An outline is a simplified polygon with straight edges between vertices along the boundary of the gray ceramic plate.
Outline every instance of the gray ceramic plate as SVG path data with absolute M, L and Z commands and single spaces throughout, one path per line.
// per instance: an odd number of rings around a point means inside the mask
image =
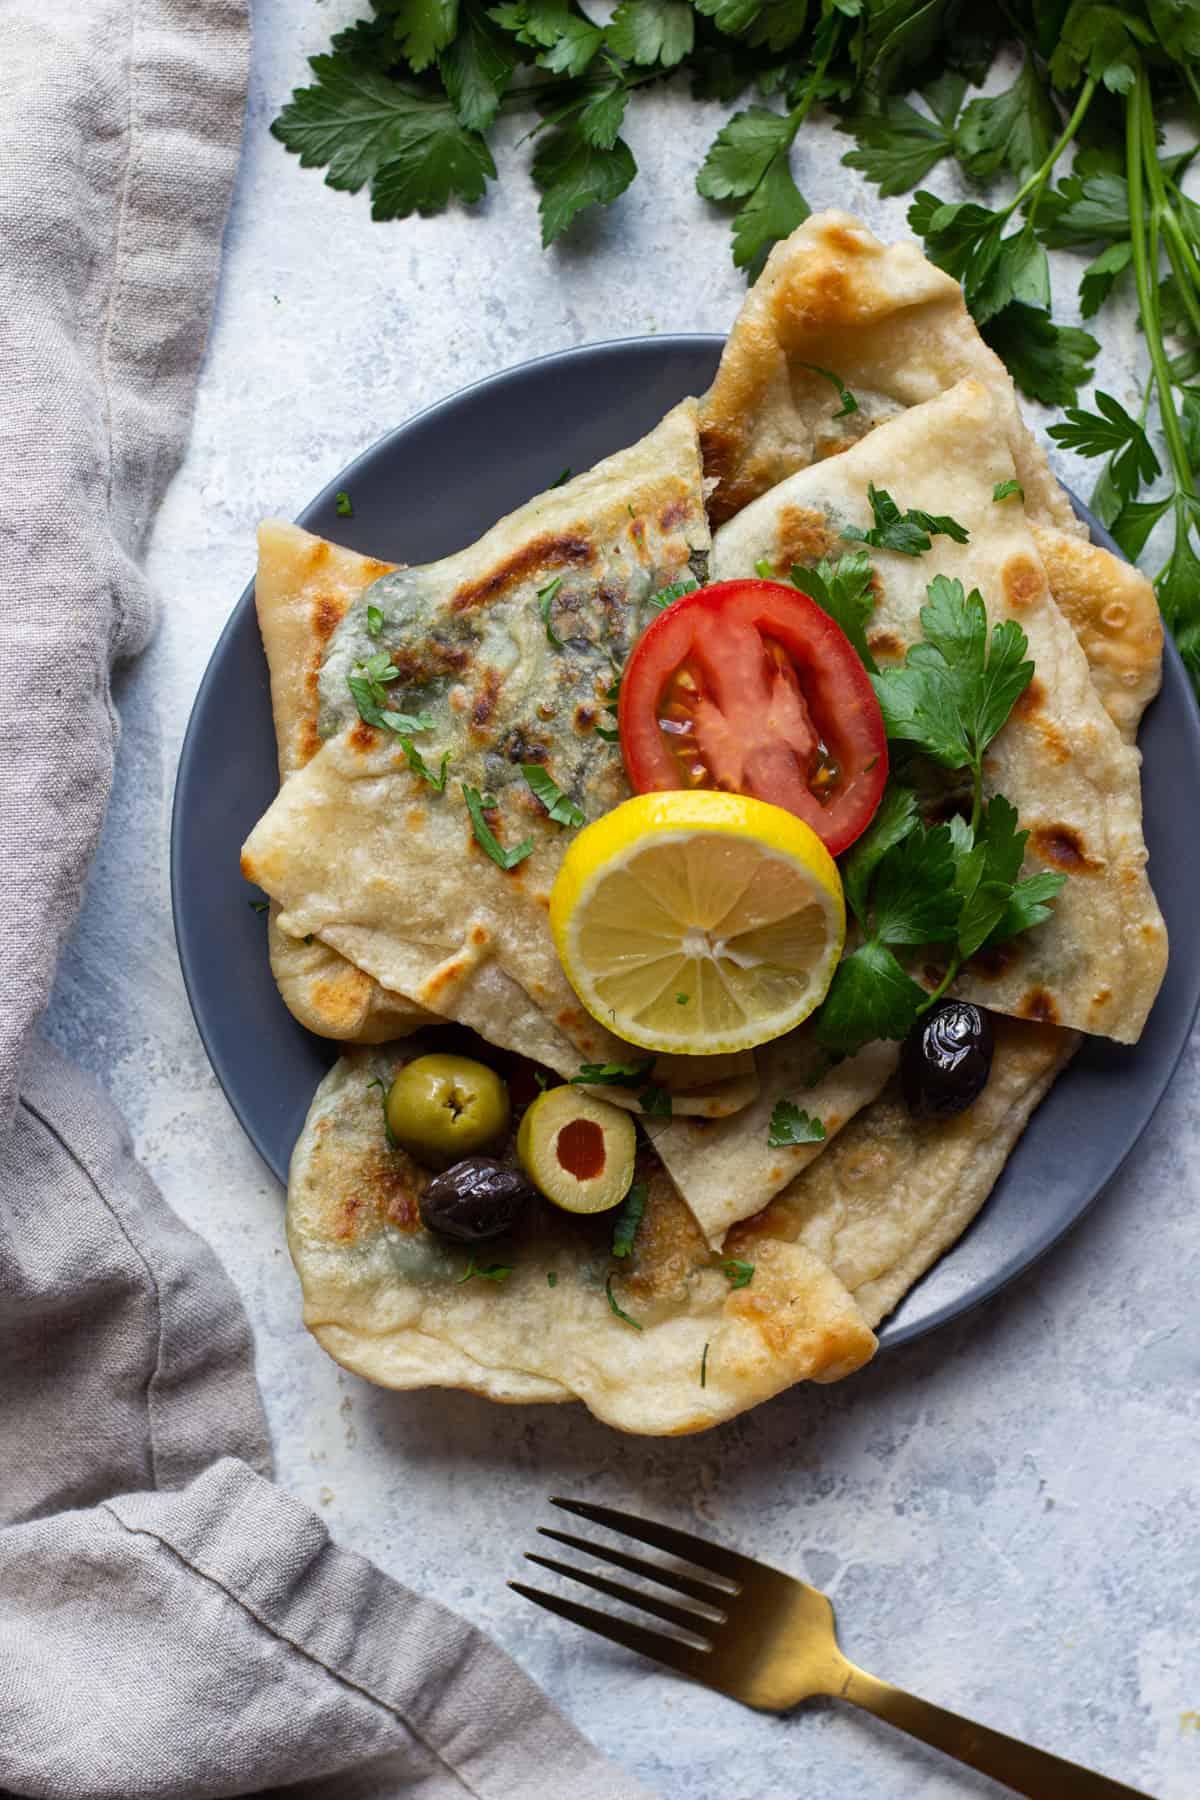
M 477 384 L 426 411 L 379 442 L 334 479 L 300 517 L 304 526 L 370 555 L 415 564 L 437 559 L 471 542 L 495 520 L 553 482 L 566 465 L 579 471 L 649 431 L 675 402 L 709 385 L 723 342 L 713 335 L 610 342 L 546 357 Z M 1162 693 L 1148 714 L 1140 741 L 1145 755 L 1145 824 L 1153 881 L 1171 932 L 1171 959 L 1166 983 L 1136 1050 L 1090 1039 L 1036 1114 L 982 1213 L 950 1253 L 914 1288 L 880 1332 L 883 1343 L 900 1344 L 962 1312 L 1023 1270 L 1075 1223 L 1127 1156 L 1153 1114 L 1187 1040 L 1200 995 L 1200 936 L 1193 899 L 1200 881 L 1200 852 L 1193 833 L 1179 830 L 1178 796 L 1200 790 L 1200 721 L 1179 658 L 1169 646 Z M 239 845 L 277 791 L 277 773 L 267 673 L 249 587 L 238 601 L 212 656 L 193 709 L 178 771 L 172 833 L 173 906 L 180 960 L 196 1022 L 219 1082 L 258 1152 L 281 1181 L 313 1092 L 337 1050 L 296 1025 L 278 996 L 267 961 L 264 918 L 250 910 L 238 866 Z M 352 496 L 353 518 L 337 517 L 337 491 Z M 1094 520 L 1093 537 L 1115 549 Z

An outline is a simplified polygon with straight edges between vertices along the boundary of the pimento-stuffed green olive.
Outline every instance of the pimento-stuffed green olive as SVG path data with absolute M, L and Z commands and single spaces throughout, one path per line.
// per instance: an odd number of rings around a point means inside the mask
M 438 1053 L 419 1057 L 404 1066 L 392 1082 L 386 1101 L 387 1122 L 397 1143 L 419 1161 L 441 1165 L 497 1144 L 508 1131 L 510 1116 L 509 1096 L 503 1080 L 484 1064 L 462 1056 Z
M 633 1178 L 637 1136 L 631 1114 L 566 1084 L 544 1092 L 527 1109 L 518 1132 L 517 1155 L 527 1176 L 547 1199 L 568 1212 L 587 1214 L 605 1211 L 617 1205 L 626 1195 Z

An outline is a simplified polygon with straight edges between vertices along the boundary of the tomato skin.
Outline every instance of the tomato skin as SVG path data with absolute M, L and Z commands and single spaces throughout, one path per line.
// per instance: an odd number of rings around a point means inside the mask
M 883 716 L 866 670 L 840 627 L 810 597 L 787 585 L 759 579 L 720 582 L 694 591 L 666 608 L 646 629 L 632 651 L 622 675 L 618 719 L 622 752 L 630 781 L 637 792 L 663 791 L 697 785 L 725 787 L 784 807 L 807 822 L 836 856 L 865 831 L 882 797 L 889 767 Z M 820 753 L 835 769 L 824 801 L 809 786 L 811 759 Z M 660 723 L 664 706 L 686 722 L 667 728 L 690 733 L 677 745 Z M 701 773 L 689 783 L 681 756 Z

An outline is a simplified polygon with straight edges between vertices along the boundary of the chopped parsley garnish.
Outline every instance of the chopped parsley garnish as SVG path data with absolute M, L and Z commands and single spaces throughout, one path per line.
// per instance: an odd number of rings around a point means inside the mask
M 709 1344 L 707 1340 L 703 1347 L 700 1370 L 699 1384 L 703 1390 L 706 1386 L 707 1364 Z
M 682 597 L 697 590 L 699 584 L 694 578 L 688 577 L 664 587 L 651 595 L 647 603 L 651 607 L 657 610 L 665 610 Z
M 399 736 L 400 746 L 410 769 L 421 777 L 439 793 L 445 790 L 448 765 L 452 754 L 448 750 L 443 752 L 437 776 L 432 772 L 408 736 L 402 733 Z M 385 722 L 401 715 L 391 715 L 384 713 Z M 399 730 L 397 726 L 388 726 L 392 729 Z
M 534 839 L 525 839 L 513 849 L 506 849 L 500 845 L 487 823 L 485 816 L 485 799 L 480 794 L 479 790 L 464 783 L 460 785 L 472 822 L 475 840 L 493 861 L 503 870 L 510 870 L 530 855 L 534 848 Z
M 1000 502 L 1011 497 L 1019 497 L 1023 502 L 1025 498 L 1024 490 L 1022 484 L 1013 477 L 1005 481 L 995 484 L 993 492 L 993 502 Z
M 343 491 L 339 491 L 336 496 L 336 512 L 339 517 L 353 517 L 353 507 L 349 494 Z
M 754 565 L 755 575 L 760 579 L 773 581 L 778 579 L 769 560 L 764 557 L 756 560 Z
M 675 1000 L 676 1005 L 684 1006 L 690 1003 L 690 996 L 686 993 L 676 993 Z
M 801 362 L 797 366 L 807 369 L 828 381 L 837 389 L 841 403 L 839 409 L 831 415 L 835 419 L 853 414 L 858 411 L 858 400 L 845 384 L 840 376 L 830 370 L 815 364 Z
M 250 899 L 248 902 L 250 909 L 257 913 L 264 913 L 269 911 L 269 901 L 264 900 Z
M 729 1257 L 722 1262 L 721 1267 L 734 1290 L 740 1289 L 749 1285 L 755 1275 L 755 1265 Z
M 613 1277 L 610 1273 L 605 1285 L 605 1290 L 609 1306 L 613 1314 L 627 1324 L 639 1331 L 643 1329 L 642 1325 L 621 1308 L 615 1297 L 612 1290 Z
M 670 1091 L 648 1078 L 656 1059 L 652 1055 L 633 1063 L 582 1064 L 577 1074 L 569 1079 L 573 1085 L 597 1085 L 612 1086 L 636 1090 L 639 1104 L 643 1112 L 652 1116 L 672 1117 L 672 1104 Z
M 312 945 L 314 941 L 314 934 L 310 932 L 305 935 L 302 941 L 308 946 Z
M 384 617 L 382 610 L 374 604 L 368 604 L 366 610 L 366 620 L 368 635 L 374 638 L 378 636 L 383 627 Z
M 546 1278 L 548 1286 L 553 1289 L 557 1286 L 558 1276 L 555 1271 L 549 1271 Z
M 564 648 L 564 641 L 556 632 L 550 621 L 550 612 L 552 604 L 562 585 L 562 576 L 556 576 L 545 587 L 539 590 L 537 596 L 540 614 L 544 625 L 547 640 L 552 647 L 559 649 Z
M 614 1222 L 611 1253 L 616 1258 L 627 1258 L 631 1253 L 638 1228 L 644 1213 L 648 1195 L 648 1185 L 644 1182 L 635 1182 L 629 1189 L 616 1214 Z
M 931 550 L 933 535 L 946 535 L 959 545 L 969 542 L 968 530 L 949 516 L 931 514 L 919 509 L 909 509 L 903 513 L 888 492 L 868 483 L 868 497 L 874 517 L 874 525 L 867 530 L 847 525 L 841 530 L 844 537 L 914 557 Z
M 477 1265 L 473 1257 L 468 1262 L 463 1274 L 456 1278 L 455 1284 L 460 1285 L 476 1277 L 495 1282 L 500 1282 L 506 1279 L 513 1271 L 514 1266 L 497 1263 L 486 1266 Z
M 1020 879 L 1027 833 L 1019 830 L 1016 811 L 1002 795 L 983 799 L 983 755 L 1033 676 L 1025 635 L 1013 620 L 990 628 L 980 593 L 964 594 L 962 584 L 939 575 L 928 586 L 929 603 L 920 613 L 924 641 L 910 648 L 904 665 L 873 677 L 890 738 L 901 738 L 945 768 L 970 771 L 973 790 L 970 817 L 928 827 L 922 823 L 914 791 L 892 780 L 870 826 L 842 865 L 846 899 L 863 933 L 863 942 L 841 961 L 814 1025 L 818 1041 L 830 1054 L 847 1056 L 875 1038 L 902 1039 L 920 1014 L 949 987 L 965 959 L 1043 921 L 1065 877 L 1048 871 Z M 923 946 L 944 946 L 946 971 L 931 995 L 911 978 L 894 952 Z
M 367 1083 L 367 1092 L 374 1088 L 378 1088 L 383 1119 L 385 1138 L 390 1148 L 399 1149 L 399 1141 L 392 1130 L 387 1111 L 387 1088 L 381 1078 L 376 1077 Z
M 877 667 L 866 640 L 866 627 L 875 606 L 872 565 L 866 552 L 857 551 L 843 556 L 834 564 L 823 558 L 814 569 L 795 565 L 791 571 L 792 584 L 815 601 L 842 630 L 870 673 L 877 673 Z
M 411 741 L 414 734 L 434 729 L 435 721 L 433 714 L 425 712 L 411 714 L 397 711 L 388 706 L 387 684 L 398 679 L 399 673 L 386 652 L 381 651 L 374 654 L 347 676 L 347 683 L 361 719 L 366 725 L 388 732 L 397 738 L 409 767 L 439 792 L 444 791 L 450 751 L 443 752 L 438 775 L 432 772 Z
M 796 1146 L 824 1141 L 827 1132 L 823 1123 L 789 1100 L 781 1099 L 774 1107 L 769 1124 L 768 1145 L 773 1148 Z
M 619 729 L 597 725 L 594 729 L 596 735 L 606 742 L 612 744 L 619 743 Z
M 565 466 L 555 480 L 549 484 L 550 489 L 555 489 L 567 483 L 572 477 L 573 472 L 570 466 Z
M 535 763 L 522 763 L 521 769 L 526 782 L 538 800 L 544 805 L 551 820 L 563 826 L 578 827 L 585 823 L 585 814 L 561 789 L 542 765 Z

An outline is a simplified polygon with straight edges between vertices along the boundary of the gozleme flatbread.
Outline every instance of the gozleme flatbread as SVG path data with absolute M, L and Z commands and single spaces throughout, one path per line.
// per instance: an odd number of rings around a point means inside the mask
M 908 1113 L 895 1081 L 841 1133 L 835 1144 L 756 1217 L 734 1228 L 723 1247 L 725 1255 L 753 1262 L 760 1242 L 787 1241 L 803 1245 L 830 1267 L 855 1298 L 868 1324 L 876 1326 L 895 1306 L 917 1279 L 955 1242 L 986 1200 L 1032 1113 L 1080 1044 L 1078 1034 L 1054 1027 L 996 1017 L 994 1058 L 988 1083 L 977 1101 L 951 1119 L 919 1119 Z
M 959 284 L 927 260 L 913 241 L 883 246 L 861 222 L 839 211 L 814 215 L 774 250 L 735 322 L 714 383 L 699 405 L 706 472 L 717 483 L 708 505 L 713 524 L 725 523 L 750 501 L 798 470 L 844 450 L 881 422 L 971 376 L 989 385 L 1006 411 L 1009 442 L 1054 599 L 1070 617 L 1085 646 L 1100 697 L 1124 696 L 1112 714 L 1126 733 L 1129 715 L 1153 697 L 1160 681 L 1162 630 L 1153 590 L 1144 575 L 1091 543 L 1048 465 L 1044 449 L 1019 418 L 1011 377 L 981 337 L 965 306 Z M 839 397 L 819 369 L 834 370 L 854 394 L 858 409 L 839 417 Z
M 676 408 L 648 438 L 502 520 L 473 547 L 439 563 L 390 573 L 351 607 L 328 641 L 319 679 L 321 749 L 290 778 L 245 845 L 242 869 L 280 903 L 279 928 L 292 937 L 315 936 L 389 990 L 567 1075 L 585 1061 L 629 1060 L 635 1054 L 581 1009 L 559 966 L 547 927 L 546 906 L 566 840 L 521 776 L 521 764 L 540 763 L 589 818 L 608 810 L 628 794 L 619 749 L 597 734 L 614 671 L 650 615 L 652 596 L 690 570 L 705 569 L 710 540 L 704 509 L 694 401 Z M 393 710 L 433 717 L 417 741 L 427 769 L 436 775 L 449 752 L 448 780 L 442 793 L 411 767 L 394 738 L 361 722 L 346 681 L 356 666 L 382 651 L 401 672 L 386 690 Z M 676 1110 L 718 1117 L 746 1103 L 756 1090 L 751 1057 L 664 1060 L 655 1075 L 677 1094 Z M 462 784 L 495 801 L 486 816 L 497 840 L 508 848 L 531 838 L 534 852 L 512 869 L 500 868 L 475 839 Z
M 351 1051 L 340 1059 L 319 1089 L 293 1157 L 288 1192 L 288 1240 L 303 1289 L 305 1322 L 326 1350 L 347 1368 L 387 1387 L 458 1386 L 504 1401 L 582 1400 L 597 1417 L 627 1432 L 672 1435 L 704 1429 L 806 1378 L 837 1379 L 869 1359 L 876 1342 L 857 1305 L 824 1261 L 803 1246 L 758 1240 L 753 1283 L 735 1290 L 666 1176 L 647 1158 L 648 1200 L 627 1272 L 611 1258 L 612 1214 L 581 1218 L 538 1203 L 514 1234 L 475 1247 L 476 1263 L 512 1267 L 504 1280 L 462 1279 L 469 1253 L 423 1230 L 416 1199 L 428 1176 L 384 1142 L 375 1078 L 388 1085 L 401 1061 L 423 1048 L 418 1039 L 388 1049 Z M 616 1315 L 605 1288 L 611 1276 L 613 1297 L 636 1326 Z
M 928 261 L 912 240 L 885 246 L 854 216 L 833 209 L 812 216 L 773 250 L 738 315 L 713 384 L 699 404 L 705 473 L 717 483 L 708 508 L 716 526 L 796 470 L 842 451 L 880 423 L 972 376 L 994 390 L 1002 400 L 1013 398 L 1013 384 L 1002 362 L 980 337 L 957 281 Z M 1001 414 L 1032 519 L 1072 534 L 1087 536 L 1047 463 L 1045 453 L 1012 407 Z M 821 368 L 835 372 L 856 397 L 857 409 L 840 417 L 836 393 Z
M 1057 869 L 1069 875 L 1049 920 L 1005 949 L 968 967 L 955 990 L 995 1010 L 1136 1043 L 1163 976 L 1166 956 L 1166 930 L 1149 884 L 1141 826 L 1140 755 L 1121 736 L 1092 685 L 1087 655 L 1052 599 L 1031 529 L 1019 505 L 993 501 L 994 488 L 1012 477 L 1010 403 L 977 381 L 968 381 L 880 426 L 851 450 L 792 476 L 738 514 L 714 539 L 713 570 L 718 580 L 746 574 L 763 557 L 776 568 L 855 547 L 839 536 L 842 524 L 870 527 L 867 483 L 891 490 L 898 505 L 951 516 L 971 533 L 964 546 L 937 535 L 929 552 L 917 558 L 873 549 L 877 599 L 867 638 L 878 660 L 895 663 L 921 637 L 919 616 L 931 578 L 941 573 L 981 591 L 991 623 L 1015 618 L 1026 633 L 1036 676 L 985 757 L 985 791 L 1005 794 L 1030 832 L 1027 867 Z
M 302 766 L 319 750 L 317 681 L 325 646 L 350 605 L 394 566 L 330 543 L 282 520 L 268 520 L 259 528 L 255 595 L 257 615 L 268 663 L 281 783 Z M 317 937 L 308 942 L 279 930 L 277 902 L 272 904 L 267 926 L 270 964 L 284 1002 L 300 1023 L 319 1035 L 345 1041 L 384 1042 L 429 1021 L 435 1016 L 399 995 L 389 993 Z

